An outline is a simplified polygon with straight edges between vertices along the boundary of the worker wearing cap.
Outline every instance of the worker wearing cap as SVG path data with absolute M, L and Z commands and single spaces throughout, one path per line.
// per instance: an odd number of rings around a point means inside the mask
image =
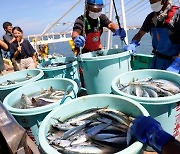
M 134 36 L 130 44 L 124 47 L 125 50 L 132 50 L 133 55 L 136 51 L 136 47 L 140 45 L 140 41 L 144 34 L 150 32 L 152 39 L 153 53 L 154 55 L 152 63 L 150 67 L 150 68 L 155 69 L 159 69 L 171 71 L 176 73 L 180 73 L 180 8 L 176 6 L 173 6 L 171 1 L 169 0 L 149 0 L 151 7 L 153 11 L 147 16 L 141 28 L 138 33 Z
M 74 41 L 76 47 L 78 48 L 83 47 L 82 53 L 85 53 L 100 50 L 102 49 L 101 40 L 100 42 L 100 37 L 103 32 L 103 27 L 107 27 L 109 29 L 113 32 L 113 36 L 119 36 L 122 38 L 126 37 L 126 34 L 124 29 L 120 27 L 119 28 L 117 24 L 111 22 L 105 14 L 102 14 L 102 8 L 104 7 L 103 2 L 103 0 L 87 0 L 86 5 L 86 9 L 85 13 L 76 19 L 73 29 L 72 38 Z

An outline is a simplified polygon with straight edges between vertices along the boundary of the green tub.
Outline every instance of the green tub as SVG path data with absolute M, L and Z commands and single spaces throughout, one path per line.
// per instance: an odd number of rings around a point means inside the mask
M 44 78 L 68 78 L 74 80 L 78 85 L 79 86 L 80 84 L 78 68 L 78 63 L 74 57 L 57 57 L 53 59 L 49 59 L 49 60 L 39 64 L 38 67 L 39 69 L 43 70 L 44 74 Z M 46 66 L 51 64 L 60 63 L 60 62 L 63 63 L 68 63 L 65 65 L 53 67 L 49 67 L 51 68 L 46 67 Z
M 53 78 L 49 79 L 44 79 L 25 86 L 19 88 L 15 90 L 8 95 L 6 97 L 3 102 L 4 105 L 7 109 L 16 119 L 19 123 L 21 125 L 32 132 L 32 134 L 35 138 L 35 142 L 39 143 L 38 137 L 38 133 L 39 127 L 42 121 L 47 114 L 53 109 L 59 106 L 60 106 L 61 103 L 65 103 L 72 99 L 72 98 L 76 98 L 78 90 L 78 86 L 77 86 L 76 82 L 70 79 L 64 79 Z M 49 89 L 50 85 L 51 86 L 55 89 L 60 89 L 58 90 L 66 89 L 71 86 L 73 90 L 70 92 L 71 93 L 62 100 L 64 101 L 59 100 L 59 102 L 44 106 L 30 109 L 19 109 L 12 107 L 16 103 L 20 100 L 22 94 L 29 95 L 40 91 L 43 89 Z
M 127 97 L 132 99 L 138 102 L 144 106 L 147 110 L 151 116 L 161 123 L 163 129 L 172 135 L 176 137 L 178 137 L 177 129 L 178 120 L 178 116 L 180 112 L 178 108 L 180 107 L 178 105 L 180 101 L 180 93 L 173 96 L 164 97 L 156 98 L 139 97 L 130 95 L 123 92 L 118 89 L 117 84 L 118 83 L 128 83 L 134 79 L 143 79 L 148 77 L 152 77 L 154 79 L 163 79 L 168 80 L 180 85 L 180 75 L 175 73 L 172 73 L 167 71 L 152 69 L 145 69 L 143 70 L 138 70 L 125 73 L 114 78 L 112 82 L 112 92 L 115 94 Z
M 33 76 L 32 78 L 24 81 L 21 81 L 17 83 L 9 85 L 3 86 L 5 85 L 0 85 L 0 100 L 3 101 L 6 96 L 11 92 L 19 87 L 20 87 L 27 84 L 31 83 L 38 80 L 42 79 L 44 75 L 43 71 L 38 69 L 28 69 L 26 70 L 18 71 L 10 73 L 6 75 L 0 77 L 0 84 L 6 82 L 8 80 L 17 80 L 25 78 L 28 73 L 29 75 Z
M 51 119 L 53 118 L 57 118 L 61 117 L 63 119 L 88 109 L 96 107 L 104 107 L 108 106 L 110 108 L 118 110 L 128 114 L 133 114 L 131 115 L 135 117 L 141 114 L 147 116 L 149 115 L 145 108 L 141 105 L 133 100 L 120 96 L 109 94 L 98 94 L 94 95 L 85 96 L 69 101 L 69 102 L 62 105 L 48 114 L 43 121 L 39 129 L 39 135 L 40 147 L 43 151 L 43 153 L 50 154 L 60 154 L 54 148 L 49 145 L 47 140 L 46 137 L 51 125 Z M 132 144 L 132 145 L 120 152 L 118 153 L 121 154 L 134 154 L 139 152 L 142 150 L 143 144 L 137 141 Z
M 87 89 L 87 93 L 90 94 L 101 94 L 101 93 L 105 94 L 109 94 L 111 91 L 111 82 L 114 77 L 120 74 L 127 72 L 131 70 L 130 59 L 131 59 L 130 52 L 128 51 L 123 51 L 120 49 L 111 49 L 107 50 L 102 50 L 88 53 L 80 55 L 78 59 L 80 65 L 83 70 L 83 72 L 85 87 Z M 103 56 L 96 56 L 96 53 L 99 53 Z

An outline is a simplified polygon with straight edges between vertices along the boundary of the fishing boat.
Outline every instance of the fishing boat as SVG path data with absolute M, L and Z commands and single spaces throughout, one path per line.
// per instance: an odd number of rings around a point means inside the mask
M 67 16 L 81 1 L 82 0 L 77 0 L 77 1 L 74 5 L 70 7 L 70 9 L 65 12 L 60 18 L 53 23 L 48 25 L 41 34 L 31 35 L 30 35 L 26 37 L 37 52 L 42 53 L 44 59 L 45 57 L 46 59 L 47 60 L 52 58 L 52 56 L 47 54 L 49 54 L 48 48 L 48 45 L 57 43 L 62 42 L 68 42 L 72 49 L 74 48 L 74 44 L 71 37 L 73 23 L 68 24 L 69 26 L 66 31 L 60 32 L 53 32 L 49 33 L 49 31 L 53 29 L 53 27 L 60 23 L 63 18 Z M 149 68 L 152 61 L 153 55 L 149 54 L 150 55 L 144 54 L 140 54 L 138 53 L 134 55 L 131 55 L 130 63 L 132 68 L 128 71 L 132 70 L 147 69 Z M 104 31 L 108 34 L 105 40 L 105 42 L 103 42 L 103 50 L 115 49 L 119 48 L 118 45 L 112 45 L 112 33 L 108 30 L 105 27 Z M 126 16 L 125 5 L 123 0 L 120 0 L 121 9 L 122 25 L 123 26 L 125 30 L 136 29 L 141 27 L 138 26 L 134 26 L 128 27 L 126 24 Z M 108 12 L 109 19 L 113 21 L 113 11 L 114 13 L 113 6 L 113 1 L 111 1 L 106 5 L 105 6 L 106 11 L 108 6 L 109 8 L 109 14 Z M 142 1 L 137 3 L 133 6 L 130 8 L 140 7 L 141 4 L 143 4 L 144 0 Z M 124 42 L 122 40 L 121 48 L 126 44 L 122 44 L 125 42 L 128 44 L 128 37 L 127 35 Z M 42 51 L 40 48 L 41 46 L 43 49 Z M 45 60 L 42 60 L 38 62 L 41 62 Z M 120 49 L 120 50 L 124 50 L 122 49 Z M 127 12 L 129 11 L 128 9 Z M 68 51 L 71 52 L 73 51 Z
M 83 1 L 81 0 L 77 0 L 77 2 L 72 6 L 57 20 L 53 23 L 48 25 L 41 34 L 29 35 L 26 37 L 30 42 L 37 52 L 41 52 L 41 48 L 45 54 L 49 54 L 49 51 L 47 51 L 43 50 L 44 46 L 61 42 L 68 42 L 71 48 L 72 48 L 73 50 L 74 46 L 71 36 L 73 23 L 68 23 L 69 28 L 68 26 L 67 28 L 67 23 L 63 23 L 63 25 L 66 25 L 66 31 L 58 32 L 48 32 L 51 30 L 56 26 L 69 14 L 70 14 L 73 9 Z M 134 57 L 133 55 L 131 59 L 132 70 L 142 69 L 149 68 L 149 66 L 152 60 L 153 55 L 141 54 L 137 53 Z M 121 9 L 122 25 L 126 30 L 138 29 L 141 27 L 139 26 L 127 26 L 126 23 L 126 19 L 125 10 L 124 6 L 126 5 L 123 0 L 121 0 L 121 5 L 122 9 Z M 102 42 L 103 44 L 103 49 L 112 49 L 113 47 L 111 32 L 105 28 L 105 30 L 104 28 L 105 33 L 109 33 L 105 36 L 106 40 Z M 113 3 L 112 1 L 108 2 L 105 1 L 106 5 L 105 6 L 105 10 L 109 9 L 109 14 L 108 12 L 109 19 L 113 21 L 114 18 L 113 13 Z M 132 9 L 136 7 L 141 7 L 140 5 L 144 3 L 144 1 L 140 1 L 142 2 L 137 3 L 129 9 Z M 125 42 L 128 43 L 128 35 L 125 39 Z M 118 48 L 119 45 L 114 45 L 114 48 Z M 128 9 L 127 12 L 129 11 Z M 121 48 L 123 47 L 122 45 Z M 71 52 L 73 51 L 68 51 Z
M 39 47 L 42 46 L 56 43 L 63 42 L 68 42 L 72 49 L 73 47 L 73 45 L 71 37 L 72 30 L 69 29 L 65 32 L 55 33 L 57 32 L 48 33 L 50 29 L 51 29 L 60 22 L 62 18 L 63 18 L 77 5 L 82 1 L 80 0 L 78 0 L 65 14 L 52 24 L 45 29 L 41 34 L 35 35 L 30 35 L 26 37 L 31 43 L 37 52 L 39 52 Z M 141 54 L 136 53 L 138 54 L 134 55 L 131 55 L 130 57 L 131 61 L 130 59 L 131 70 L 136 70 L 147 69 L 149 68 L 152 61 L 153 55 Z M 103 50 L 108 50 L 113 49 L 112 44 L 112 34 L 109 32 L 107 32 L 108 34 L 107 40 Z M 124 2 L 125 1 L 121 0 L 122 14 L 123 22 L 123 26 L 127 31 L 127 29 L 131 29 L 140 28 L 138 27 L 131 27 L 131 28 L 126 26 L 125 12 L 124 9 Z M 110 0 L 109 8 L 109 12 L 113 12 L 113 4 Z M 112 18 L 113 20 L 113 15 L 111 14 L 109 14 L 110 21 Z M 128 37 L 126 37 L 125 42 L 129 43 L 128 42 Z M 113 48 L 116 49 L 117 45 Z M 46 50 L 46 54 L 48 55 L 48 53 Z M 51 60 L 50 58 L 47 60 Z M 70 28 L 72 29 L 72 27 Z M 106 32 L 106 29 L 105 30 Z
M 73 22 L 63 23 L 63 25 L 67 25 L 66 26 L 64 30 L 60 32 L 53 32 L 53 28 L 58 25 L 60 25 L 60 23 L 66 16 L 72 12 L 72 10 L 76 8 L 82 1 L 83 0 L 77 0 L 74 5 L 71 6 L 61 17 L 51 24 L 48 24 L 48 25 L 41 34 L 28 35 L 28 36 L 24 37 L 29 40 L 31 44 L 37 52 L 40 51 L 44 52 L 44 56 L 49 54 L 48 45 L 57 43 L 62 42 L 69 42 L 70 47 L 73 48 L 74 44 L 72 42 L 72 38 L 71 38 Z M 129 8 L 125 10 L 126 5 L 130 4 L 132 2 L 128 2 L 124 3 L 124 0 L 120 0 L 120 7 L 121 13 L 120 11 L 118 12 L 120 17 L 121 17 L 121 26 L 123 26 L 126 31 L 130 30 L 131 29 L 138 29 L 141 27 L 139 26 L 127 26 L 127 23 L 126 16 L 131 18 L 132 17 L 132 13 L 137 14 L 138 14 L 142 11 L 150 6 L 146 3 L 148 3 L 146 0 L 142 0 L 135 3 L 134 4 L 134 5 Z M 152 55 L 144 54 L 140 53 L 142 54 L 137 53 L 134 57 L 133 55 L 131 61 L 132 66 L 132 70 L 134 70 L 142 68 L 149 68 L 149 64 L 150 64 L 152 59 Z M 114 12 L 113 3 L 114 2 L 105 0 L 105 9 L 104 7 L 105 12 L 111 21 L 114 21 L 114 16 L 115 18 Z M 119 46 L 117 45 L 112 46 L 112 33 L 105 28 L 104 31 L 108 33 L 109 34 L 104 37 L 108 38 L 103 42 L 103 48 L 106 49 L 112 49 L 113 47 L 117 48 Z M 5 64 L 12 66 L 10 61 L 6 59 L 4 59 Z M 180 4 L 180 0 L 173 0 L 174 4 Z M 128 45 L 128 35 L 125 39 L 125 41 Z M 123 46 L 120 47 L 123 48 Z M 71 52 L 73 51 L 68 51 Z

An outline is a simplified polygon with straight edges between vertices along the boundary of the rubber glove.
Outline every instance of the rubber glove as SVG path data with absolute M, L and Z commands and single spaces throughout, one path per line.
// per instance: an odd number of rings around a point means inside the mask
M 7 52 L 7 56 L 10 60 L 11 55 L 10 51 Z
M 140 115 L 142 116 L 137 117 L 133 122 L 133 124 L 130 129 L 130 135 L 134 137 L 139 141 L 150 146 L 159 153 L 161 152 L 163 145 L 169 141 L 169 140 L 175 138 L 163 130 L 160 123 L 151 117 L 147 117 Z
M 76 36 L 74 40 L 75 46 L 79 48 L 84 46 L 85 40 L 85 38 L 83 36 L 79 35 L 77 37 Z
M 136 50 L 136 47 L 140 45 L 140 44 L 137 40 L 133 40 L 133 42 L 132 40 L 130 44 L 125 46 L 124 49 L 126 51 L 132 50 L 132 53 L 130 54 L 135 54 Z
M 120 28 L 116 29 L 112 36 L 120 36 L 122 40 L 123 39 L 126 37 L 126 33 L 124 29 L 125 28 L 122 28 L 118 29 Z
M 175 59 L 172 63 L 166 70 L 169 71 L 177 73 L 180 73 L 180 57 L 179 57 L 175 58 Z

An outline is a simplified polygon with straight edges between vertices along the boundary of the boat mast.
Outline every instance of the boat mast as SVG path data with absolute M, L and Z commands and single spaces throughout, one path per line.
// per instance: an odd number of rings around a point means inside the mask
M 112 47 L 112 33 L 109 29 L 108 31 L 108 35 L 107 44 L 107 49 L 111 49 Z M 111 22 L 113 19 L 113 4 L 112 0 L 110 0 L 109 9 L 109 18 Z
M 121 5 L 121 9 L 122 15 L 123 26 L 126 32 L 127 35 L 127 27 L 125 14 L 124 1 L 125 0 L 120 0 Z M 127 36 L 126 34 L 125 41 L 128 45 L 128 35 Z
M 127 34 L 126 16 L 125 18 L 124 0 L 120 0 L 121 6 L 122 15 L 122 19 L 123 23 L 122 23 L 124 28 Z M 112 47 L 112 35 L 111 31 L 108 31 L 107 47 L 107 49 L 113 48 Z M 110 0 L 109 11 L 109 18 L 112 22 L 113 16 L 113 11 L 114 13 L 113 8 L 113 4 L 112 0 Z M 125 41 L 128 45 L 128 36 L 126 36 Z

